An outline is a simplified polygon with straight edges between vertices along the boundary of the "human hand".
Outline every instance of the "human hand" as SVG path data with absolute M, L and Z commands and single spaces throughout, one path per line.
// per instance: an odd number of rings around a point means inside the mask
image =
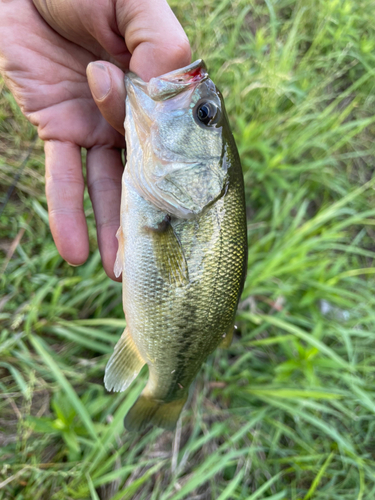
M 89 248 L 87 228 L 83 208 L 84 183 L 81 160 L 81 148 L 87 149 L 87 184 L 96 219 L 98 242 L 104 268 L 109 276 L 114 280 L 113 267 L 117 246 L 115 236 L 119 223 L 122 166 L 121 149 L 125 146 L 123 134 L 124 106 L 125 93 L 122 70 L 130 69 L 146 80 L 190 63 L 190 48 L 186 36 L 165 0 L 38 0 L 14 0 L 10 1 L 0 0 L 0 70 L 23 113 L 38 129 L 39 136 L 45 141 L 46 167 L 46 191 L 51 231 L 58 250 L 64 259 L 74 265 L 82 264 L 88 258 Z

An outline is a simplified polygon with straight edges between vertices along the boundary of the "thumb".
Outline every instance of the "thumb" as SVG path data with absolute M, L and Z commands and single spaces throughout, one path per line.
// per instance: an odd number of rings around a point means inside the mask
M 109 122 L 111 126 L 124 136 L 125 98 L 126 95 L 124 81 L 124 74 L 117 66 L 105 61 L 97 61 L 89 64 L 86 70 L 89 86 L 94 100 L 104 118 Z
M 125 39 L 126 45 L 131 54 L 130 65 L 130 70 L 137 74 L 146 82 L 151 78 L 188 65 L 191 61 L 191 51 L 188 39 L 185 33 L 166 0 L 116 0 L 116 16 L 118 28 Z

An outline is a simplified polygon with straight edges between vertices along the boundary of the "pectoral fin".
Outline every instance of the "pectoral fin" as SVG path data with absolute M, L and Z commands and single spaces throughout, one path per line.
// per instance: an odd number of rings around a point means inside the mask
M 123 260 L 124 248 L 123 235 L 121 225 L 116 232 L 116 237 L 118 240 L 118 248 L 116 256 L 116 258 L 114 266 L 114 273 L 117 279 L 121 274 L 123 269 Z
M 108 391 L 121 392 L 125 390 L 132 382 L 136 377 L 145 363 L 145 362 L 141 357 L 137 348 L 126 327 L 120 339 L 116 345 L 113 353 L 107 364 L 105 371 L 104 383 L 106 388 Z
M 154 252 L 156 264 L 159 271 L 164 280 L 170 283 L 182 284 L 188 282 L 188 267 L 181 244 L 170 222 L 170 217 L 166 216 L 163 221 L 159 224 L 157 228 L 147 228 L 152 235 L 153 239 Z

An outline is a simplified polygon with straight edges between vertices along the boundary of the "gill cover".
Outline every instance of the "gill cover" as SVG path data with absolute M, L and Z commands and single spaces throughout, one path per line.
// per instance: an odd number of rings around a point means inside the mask
M 152 79 L 147 84 L 134 74 L 128 73 L 124 79 L 127 91 L 125 128 L 127 141 L 128 159 L 127 168 L 134 186 L 141 196 L 162 211 L 179 218 L 188 219 L 202 212 L 203 209 L 221 196 L 225 189 L 227 177 L 227 166 L 224 160 L 222 126 L 225 115 L 220 94 L 213 83 L 209 78 L 203 61 L 199 60 L 184 68 Z

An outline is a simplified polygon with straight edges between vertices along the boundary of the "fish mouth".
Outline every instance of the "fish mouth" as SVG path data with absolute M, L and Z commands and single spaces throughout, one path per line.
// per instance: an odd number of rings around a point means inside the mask
M 182 68 L 151 79 L 149 82 L 145 82 L 138 76 L 130 72 L 126 73 L 125 78 L 125 82 L 126 90 L 129 91 L 131 86 L 135 86 L 154 101 L 162 101 L 172 98 L 188 89 L 196 86 L 208 78 L 207 70 L 203 60 L 200 59 Z

